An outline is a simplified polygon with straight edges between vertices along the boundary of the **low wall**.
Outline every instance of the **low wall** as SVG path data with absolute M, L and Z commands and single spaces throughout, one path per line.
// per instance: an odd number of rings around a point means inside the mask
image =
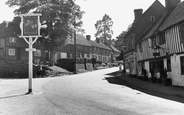
M 10 63 L 0 62 L 0 78 L 28 78 L 28 64 L 20 63 Z M 34 73 L 33 72 L 34 76 L 35 76 L 37 72 L 38 68 L 39 67 L 34 66 L 36 67 L 33 67 Z

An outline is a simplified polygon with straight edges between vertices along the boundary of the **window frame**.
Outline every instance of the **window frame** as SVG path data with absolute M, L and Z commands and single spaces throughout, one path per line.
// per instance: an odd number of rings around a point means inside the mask
M 36 49 L 36 51 L 34 51 L 34 56 L 41 57 L 41 50 L 40 49 Z
M 14 37 L 9 37 L 9 42 L 12 43 L 16 43 L 16 38 Z
M 8 51 L 8 55 L 11 56 L 15 56 L 15 49 L 13 48 L 9 48 Z
M 159 44 L 161 45 L 166 43 L 165 37 L 165 33 L 164 32 L 160 32 L 162 33 L 159 33 Z
M 148 18 L 148 22 L 155 22 L 155 16 L 149 16 Z

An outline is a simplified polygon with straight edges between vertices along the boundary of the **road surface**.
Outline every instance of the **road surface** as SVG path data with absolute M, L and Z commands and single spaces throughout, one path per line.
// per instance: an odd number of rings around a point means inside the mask
M 0 92 L 0 115 L 63 115 L 184 115 L 184 104 L 177 102 L 161 98 L 146 94 L 137 90 L 132 89 L 129 87 L 122 85 L 112 84 L 107 81 L 112 80 L 119 80 L 109 75 L 109 73 L 117 71 L 119 69 L 116 67 L 114 68 L 106 69 L 74 75 L 57 77 L 53 78 L 44 78 L 34 79 L 33 84 L 33 94 L 25 95 L 27 88 L 27 79 L 19 80 L 0 80 L 0 90 L 3 92 Z

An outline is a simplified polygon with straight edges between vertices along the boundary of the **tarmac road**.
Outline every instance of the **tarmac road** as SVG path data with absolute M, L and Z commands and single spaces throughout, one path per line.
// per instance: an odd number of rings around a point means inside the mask
M 184 111 L 184 104 L 146 94 L 137 90 L 132 89 L 129 87 L 121 85 L 111 84 L 107 81 L 110 79 L 114 79 L 113 77 L 107 74 L 114 72 L 118 70 L 118 68 L 114 68 L 106 69 L 74 75 L 51 78 L 37 79 L 33 79 L 34 86 L 33 88 L 34 94 L 24 95 L 27 89 L 27 80 L 0 80 L 0 90 L 3 90 L 0 94 L 0 114 L 5 115 L 183 115 Z

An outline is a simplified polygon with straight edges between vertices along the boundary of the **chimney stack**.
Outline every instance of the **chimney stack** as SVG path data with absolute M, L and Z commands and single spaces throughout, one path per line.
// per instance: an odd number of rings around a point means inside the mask
M 91 41 L 91 35 L 86 35 L 86 39 L 89 41 Z
M 167 12 L 171 12 L 181 1 L 182 0 L 165 0 L 165 5 Z
M 101 43 L 100 38 L 96 38 L 96 42 L 100 44 Z
M 135 9 L 134 11 L 134 15 L 135 17 L 134 22 L 142 15 L 143 9 Z

